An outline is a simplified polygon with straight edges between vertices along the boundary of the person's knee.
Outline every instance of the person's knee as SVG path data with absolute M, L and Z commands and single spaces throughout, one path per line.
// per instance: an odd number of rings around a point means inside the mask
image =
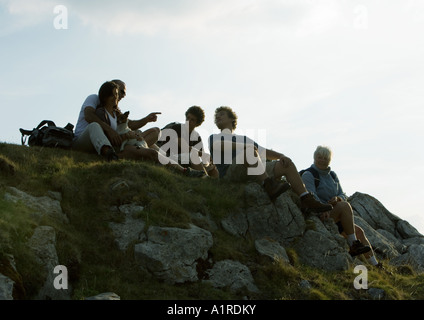
M 90 130 L 100 130 L 104 131 L 103 130 L 99 123 L 95 122 L 90 123 L 87 127 Z
M 353 211 L 351 206 L 348 202 L 344 201 L 341 201 L 336 203 L 335 208 L 340 211 L 344 213 L 344 214 L 348 214 L 353 215 Z

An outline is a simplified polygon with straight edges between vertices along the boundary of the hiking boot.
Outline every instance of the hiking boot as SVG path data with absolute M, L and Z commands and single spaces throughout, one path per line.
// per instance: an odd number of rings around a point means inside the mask
M 207 176 L 205 172 L 203 171 L 193 169 L 189 167 L 184 171 L 185 176 L 192 177 L 203 178 Z
M 291 187 L 289 183 L 275 180 L 274 178 L 268 177 L 264 180 L 263 186 L 269 197 L 272 202 L 274 202 L 278 196 L 287 191 Z
M 369 252 L 371 249 L 369 246 L 365 245 L 364 245 L 358 240 L 355 240 L 350 248 L 349 253 L 352 257 Z
M 112 147 L 109 147 L 107 151 L 103 154 L 102 155 L 104 159 L 108 162 L 115 161 L 119 160 L 119 158 Z
M 315 199 L 311 193 L 307 193 L 309 194 L 303 196 L 300 198 L 301 202 L 301 209 L 303 213 L 320 213 L 330 211 L 333 209 L 333 206 L 329 204 L 323 204 Z

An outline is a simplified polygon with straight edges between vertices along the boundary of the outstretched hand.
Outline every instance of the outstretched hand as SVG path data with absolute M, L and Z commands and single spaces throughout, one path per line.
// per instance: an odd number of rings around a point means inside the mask
M 156 122 L 157 120 L 157 115 L 161 114 L 161 112 L 153 112 L 149 114 L 146 118 L 147 121 L 150 122 Z

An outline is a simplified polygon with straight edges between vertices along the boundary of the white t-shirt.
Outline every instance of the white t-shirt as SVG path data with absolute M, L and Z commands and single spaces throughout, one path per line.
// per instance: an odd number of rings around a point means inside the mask
M 107 111 L 106 112 L 109 118 L 111 128 L 115 131 L 117 131 L 117 119 L 116 114 L 114 111 L 113 116 Z
M 88 96 L 84 102 L 82 106 L 80 111 L 79 116 L 76 127 L 74 133 L 74 134 L 76 138 L 80 136 L 89 124 L 85 119 L 84 111 L 86 107 L 91 107 L 95 109 L 101 103 L 97 94 L 93 94 L 89 96 Z M 112 120 L 111 118 L 111 122 L 112 124 Z

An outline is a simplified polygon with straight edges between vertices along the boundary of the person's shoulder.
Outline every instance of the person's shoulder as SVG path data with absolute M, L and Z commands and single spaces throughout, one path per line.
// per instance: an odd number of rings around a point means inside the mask
M 99 103 L 99 98 L 97 94 L 91 94 L 93 95 L 89 95 L 85 100 L 83 104 L 83 108 L 87 107 L 91 107 L 96 108 Z
M 311 166 L 307 168 L 300 171 L 299 172 L 300 176 L 302 177 L 307 176 L 305 177 L 314 176 L 314 171 L 317 172 L 313 167 L 314 166 Z

